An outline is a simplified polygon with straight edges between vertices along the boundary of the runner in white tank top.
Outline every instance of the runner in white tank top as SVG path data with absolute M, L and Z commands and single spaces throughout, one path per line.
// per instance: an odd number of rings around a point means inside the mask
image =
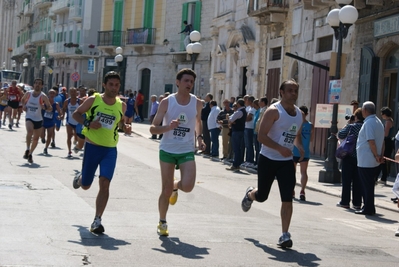
M 26 138 L 26 150 L 23 156 L 23 158 L 28 160 L 29 163 L 33 163 L 32 155 L 37 145 L 42 129 L 42 124 L 43 118 L 41 113 L 44 106 L 48 107 L 45 111 L 52 112 L 52 107 L 47 96 L 41 92 L 43 85 L 43 80 L 39 78 L 34 80 L 33 91 L 26 93 L 23 97 L 21 101 L 23 104 L 23 108 L 26 112 L 26 129 L 27 133 Z
M 162 188 L 158 203 L 160 220 L 157 229 L 157 233 L 162 236 L 168 236 L 169 233 L 167 228 L 166 215 L 169 205 L 174 205 L 177 200 L 177 190 L 179 189 L 185 192 L 190 192 L 195 185 L 196 167 L 194 159 L 195 137 L 197 135 L 199 149 L 204 150 L 205 148 L 202 138 L 198 133 L 202 133 L 201 118 L 202 102 L 190 93 L 194 85 L 196 75 L 194 71 L 190 69 L 181 69 L 176 76 L 176 84 L 178 88 L 177 92 L 162 100 L 160 104 L 157 112 L 150 128 L 151 134 L 163 134 L 162 140 L 160 146 L 160 163 L 162 182 Z M 174 171 L 175 167 L 180 169 L 181 177 L 180 181 L 174 181 Z M 160 125 L 163 120 L 162 127 Z
M 246 212 L 251 208 L 253 201 L 262 202 L 267 201 L 274 180 L 277 178 L 282 204 L 281 207 L 282 234 L 278 241 L 278 245 L 284 248 L 293 246 L 290 233 L 288 232 L 292 215 L 292 196 L 296 181 L 295 174 L 295 169 L 293 159 L 293 150 L 294 144 L 299 149 L 301 157 L 300 162 L 303 158 L 304 154 L 301 138 L 301 129 L 304 118 L 303 114 L 295 104 L 298 97 L 299 84 L 293 80 L 289 80 L 282 83 L 280 90 L 281 101 L 269 107 L 262 118 L 258 134 L 258 139 L 262 144 L 261 155 L 259 156 L 258 173 L 258 188 L 248 187 L 241 204 L 243 211 Z

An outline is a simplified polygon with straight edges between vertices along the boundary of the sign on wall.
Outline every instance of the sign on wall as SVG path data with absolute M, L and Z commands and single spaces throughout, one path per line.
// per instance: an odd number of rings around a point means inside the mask
M 333 111 L 333 104 L 317 104 L 316 107 L 316 113 L 314 125 L 315 128 L 330 128 L 331 126 L 332 117 Z M 348 115 L 352 115 L 353 106 L 349 105 L 338 105 L 338 129 L 342 128 L 347 124 L 347 120 L 345 120 L 345 116 Z

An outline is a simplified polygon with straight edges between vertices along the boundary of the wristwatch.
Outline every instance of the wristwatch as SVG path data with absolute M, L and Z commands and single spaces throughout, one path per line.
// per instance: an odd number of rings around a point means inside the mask
M 90 120 L 85 119 L 83 124 L 85 127 L 89 127 L 91 122 Z

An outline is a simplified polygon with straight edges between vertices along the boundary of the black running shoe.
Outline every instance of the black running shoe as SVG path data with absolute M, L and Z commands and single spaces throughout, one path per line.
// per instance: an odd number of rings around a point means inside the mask
M 51 142 L 51 147 L 54 148 L 55 148 L 55 142 L 53 142 L 55 141 Z
M 23 156 L 24 159 L 28 159 L 29 154 L 29 150 L 26 150 Z
M 31 153 L 28 157 L 28 161 L 29 163 L 33 163 L 33 159 Z

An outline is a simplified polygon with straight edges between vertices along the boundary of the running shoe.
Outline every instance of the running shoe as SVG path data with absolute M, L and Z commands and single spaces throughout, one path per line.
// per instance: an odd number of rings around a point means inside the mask
M 241 204 L 242 210 L 245 212 L 249 211 L 249 209 L 250 209 L 253 202 L 253 200 L 249 199 L 248 194 L 250 192 L 255 189 L 252 187 L 248 187 L 247 189 L 244 197 Z
M 31 163 L 33 163 L 33 159 L 31 154 L 29 154 L 28 158 L 28 162 Z
M 41 141 L 44 145 L 46 141 L 45 138 L 41 138 Z
M 101 219 L 99 218 L 95 218 L 92 224 L 91 223 L 90 232 L 92 232 L 96 234 L 102 234 L 105 230 L 101 223 Z
M 76 189 L 80 188 L 81 185 L 79 183 L 79 178 L 81 177 L 80 173 L 77 173 L 74 178 L 73 181 L 73 185 L 74 189 Z
M 299 196 L 301 201 L 306 201 L 305 193 L 302 191 L 300 192 L 300 196 Z
M 51 142 L 51 147 L 54 148 L 55 148 L 55 142 L 53 142 L 55 141 Z
M 167 223 L 165 222 L 166 223 L 159 222 L 158 226 L 157 227 L 157 231 L 158 235 L 163 236 L 167 236 L 169 235 Z
M 18 128 L 19 128 L 19 123 L 17 122 L 15 126 Z
M 77 148 L 77 146 L 74 146 L 73 150 L 76 155 L 80 150 L 81 149 Z
M 26 150 L 23 156 L 24 159 L 28 159 L 29 154 L 29 150 Z
M 176 201 L 177 203 L 178 195 L 178 189 L 174 189 L 171 196 L 170 196 L 169 200 L 169 204 L 171 205 L 175 205 Z
M 278 241 L 278 245 L 283 248 L 288 248 L 292 247 L 293 243 L 291 239 L 291 236 L 289 232 L 285 232 L 287 233 L 283 233 L 281 237 L 280 237 Z
M 43 153 L 44 155 L 48 155 L 48 153 L 47 148 L 44 148 Z
M 9 124 L 8 126 L 11 131 L 12 129 L 12 124 Z
M 399 236 L 399 228 L 398 228 L 395 233 L 395 236 Z
M 73 156 L 72 157 L 72 152 L 68 152 L 67 158 L 72 158 Z
M 225 169 L 227 170 L 235 172 L 239 172 L 240 171 L 240 167 L 236 167 L 232 166 L 228 168 Z

